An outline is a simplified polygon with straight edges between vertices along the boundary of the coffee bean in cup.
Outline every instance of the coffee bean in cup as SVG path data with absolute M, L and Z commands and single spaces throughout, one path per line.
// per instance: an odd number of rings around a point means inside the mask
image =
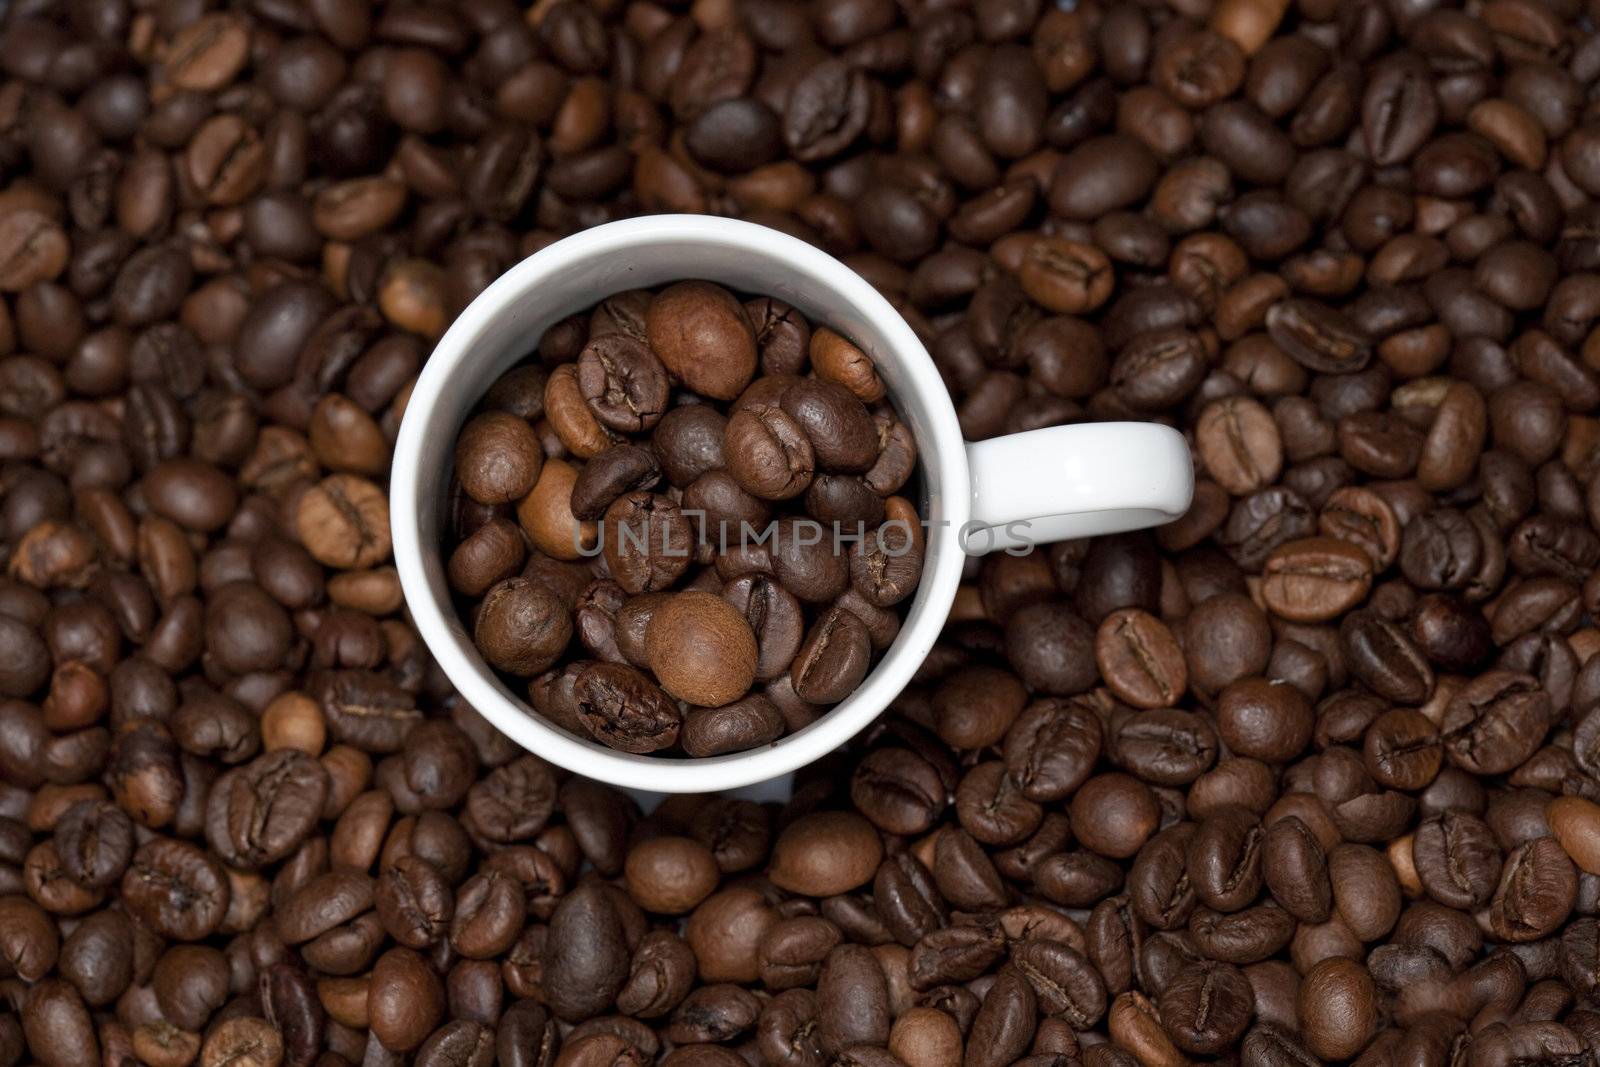
M 502 374 L 464 425 L 455 444 L 447 578 L 484 662 L 529 693 L 529 706 L 562 727 L 621 751 L 695 757 L 742 751 L 775 741 L 849 698 L 888 643 L 921 578 L 922 536 L 909 492 L 916 465 L 914 439 L 889 402 L 871 357 L 845 337 L 770 296 L 741 299 L 719 284 L 691 279 L 650 291 L 623 291 L 560 323 L 532 345 L 537 355 Z

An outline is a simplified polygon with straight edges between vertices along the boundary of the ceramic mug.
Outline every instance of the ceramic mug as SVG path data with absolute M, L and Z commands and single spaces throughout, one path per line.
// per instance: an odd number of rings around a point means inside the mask
M 1187 443 L 1177 431 L 1152 423 L 1099 423 L 1052 427 L 969 444 L 962 437 L 951 398 L 929 355 L 905 321 L 869 283 L 831 256 L 793 237 L 762 226 L 714 217 L 665 214 L 603 225 L 554 243 L 512 268 L 471 303 L 439 341 L 412 390 L 395 448 L 390 491 L 394 554 L 409 610 L 420 635 L 461 696 L 508 736 L 539 756 L 579 774 L 627 789 L 672 792 L 727 790 L 775 780 L 841 746 L 878 716 L 907 683 L 932 648 L 948 617 L 967 555 L 1150 526 L 1180 517 L 1192 498 L 1193 472 Z M 573 735 L 544 720 L 486 665 L 453 605 L 445 573 L 447 547 L 441 541 L 456 435 L 491 383 L 532 352 L 545 329 L 619 291 L 652 287 L 683 279 L 708 279 L 740 292 L 776 297 L 842 334 L 869 354 L 917 445 L 925 542 L 924 571 L 898 636 L 855 693 L 803 729 L 755 750 L 707 758 L 684 759 L 628 754 Z

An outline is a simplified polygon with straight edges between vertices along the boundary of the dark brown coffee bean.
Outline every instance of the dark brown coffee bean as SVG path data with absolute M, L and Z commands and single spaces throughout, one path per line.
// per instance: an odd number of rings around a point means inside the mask
M 791 891 L 817 897 L 837 895 L 864 884 L 874 876 L 882 855 L 882 847 L 875 829 L 862 816 L 849 812 L 822 812 L 806 816 L 789 825 L 779 837 L 774 847 L 771 874 L 774 884 Z
M 1037 998 L 1031 985 L 1016 967 L 1006 967 L 1001 969 L 973 1021 L 969 1038 L 969 1058 L 975 1066 L 990 1067 L 1015 1060 L 1031 1041 L 1036 1026 Z
M 1101 751 L 1102 728 L 1099 719 L 1089 707 L 1070 701 L 1043 700 L 1031 705 L 1017 718 L 1006 737 L 1004 752 L 1009 774 L 1026 796 L 1037 801 L 1061 800 L 1072 794 L 1089 775 Z
M 1178 1047 L 1195 1054 L 1210 1054 L 1210 1050 L 1226 1048 L 1238 1039 L 1249 1025 L 1253 1007 L 1253 996 L 1248 980 L 1238 968 L 1225 964 L 1200 963 L 1190 967 L 1178 975 L 1160 995 L 1161 1020 L 1166 1031 Z
M 1426 717 L 1410 709 L 1394 709 L 1379 716 L 1367 730 L 1363 747 L 1365 764 L 1376 781 L 1385 786 L 1411 790 L 1423 788 L 1434 779 L 1443 761 L 1443 752 L 1437 731 Z
M 131 914 L 156 932 L 178 940 L 200 940 L 216 930 L 223 920 L 230 898 L 229 884 L 219 862 L 194 846 L 169 838 L 154 838 L 136 850 L 120 886 Z
M 1404 703 L 1418 703 L 1426 699 L 1433 687 L 1434 673 L 1401 628 L 1368 609 L 1347 615 L 1340 625 L 1341 640 L 1347 652 L 1350 668 L 1355 675 L 1381 696 Z
M 1302 693 L 1291 685 L 1269 682 L 1260 678 L 1246 678 L 1231 684 L 1220 693 L 1217 711 L 1218 733 L 1232 752 L 1274 763 L 1286 762 L 1299 754 L 1311 738 L 1313 725 L 1312 709 Z
M 1084 620 L 1066 604 L 1044 602 L 1028 605 L 1017 610 L 1006 624 L 1006 653 L 1010 663 L 1024 681 L 1036 692 L 1058 696 L 1070 696 L 1090 688 L 1096 681 L 1095 634 Z
M 753 332 L 740 304 L 725 290 L 705 282 L 682 282 L 663 291 L 650 305 L 647 324 L 651 347 L 669 372 L 694 391 L 719 400 L 733 400 L 747 385 L 756 367 L 756 352 Z
M 789 414 L 774 406 L 760 405 L 735 411 L 728 421 L 724 445 L 729 471 L 744 489 L 756 496 L 772 500 L 788 499 L 804 492 L 810 485 L 816 462 L 811 441 L 802 426 Z
M 681 510 L 666 496 L 644 492 L 633 492 L 617 498 L 606 511 L 604 524 L 607 534 L 601 546 L 613 579 L 629 593 L 653 592 L 670 586 L 689 566 L 693 533 Z
M 1447 757 L 1455 764 L 1475 773 L 1502 773 L 1518 765 L 1533 752 L 1549 727 L 1550 698 L 1532 677 L 1497 671 L 1488 673 L 1462 687 L 1446 707 L 1439 729 Z
M 876 429 L 862 402 L 847 389 L 835 382 L 820 378 L 802 380 L 785 390 L 779 403 L 783 411 L 792 417 L 808 438 L 819 468 L 836 472 L 861 473 L 868 471 L 877 460 L 879 451 Z
M 888 999 L 887 983 L 881 967 L 870 950 L 860 945 L 840 945 L 829 953 L 818 979 L 817 1018 L 823 1048 L 846 1049 L 855 1045 L 881 1045 L 887 1043 L 892 1019 Z
M 1479 819 L 1466 813 L 1448 812 L 1423 822 L 1417 829 L 1413 843 L 1413 859 L 1417 874 L 1429 896 L 1450 907 L 1469 908 L 1481 907 L 1492 895 L 1501 866 L 1502 854 L 1490 828 Z
M 861 73 L 842 62 L 827 60 L 816 65 L 792 84 L 784 106 L 784 140 L 793 156 L 804 163 L 829 158 L 847 149 L 866 129 L 871 108 L 868 81 Z
M 756 681 L 770 681 L 788 670 L 804 636 L 804 621 L 800 602 L 791 592 L 765 575 L 747 575 L 730 581 L 722 590 L 722 595 L 743 617 L 757 643 L 754 677 Z
M 422 1044 L 442 1017 L 445 1001 L 443 985 L 420 955 L 410 949 L 394 948 L 380 956 L 373 969 L 368 1000 L 372 1033 L 385 1047 L 398 1051 L 411 1050 Z
M 786 722 L 777 707 L 767 698 L 758 694 L 751 695 L 721 707 L 702 707 L 692 709 L 686 714 L 679 740 L 687 754 L 694 757 L 711 756 L 754 749 L 775 741 L 786 731 Z
M 329 781 L 326 770 L 306 753 L 293 749 L 281 749 L 264 755 L 241 768 L 226 790 L 220 782 L 213 792 L 225 815 L 226 841 L 213 841 L 213 846 L 227 850 L 239 866 L 260 866 L 284 858 L 306 838 L 320 816 Z
M 883 748 L 867 755 L 854 771 L 851 782 L 851 797 L 857 808 L 877 826 L 889 832 L 916 833 L 931 827 L 946 803 L 946 787 L 938 769 L 911 750 L 900 748 Z
M 1536 940 L 1558 927 L 1570 912 L 1574 898 L 1576 871 L 1570 860 L 1553 837 L 1539 837 L 1520 846 L 1508 855 L 1490 906 L 1490 926 L 1496 937 L 1517 942 Z
M 486 592 L 474 631 L 474 642 L 492 666 L 509 673 L 525 677 L 542 672 L 565 650 L 572 634 L 571 618 L 563 604 L 542 586 L 527 579 L 518 577 L 505 580 Z
M 1264 880 L 1273 897 L 1287 912 L 1304 922 L 1320 923 L 1331 915 L 1332 895 L 1324 847 L 1310 827 L 1298 817 L 1290 815 L 1268 825 L 1263 845 L 1262 868 Z
M 455 474 L 464 491 L 478 502 L 491 505 L 517 501 L 526 496 L 538 479 L 543 454 L 537 437 L 527 422 L 506 412 L 490 412 L 474 417 L 463 430 L 456 447 Z
M 666 370 L 648 347 L 624 335 L 614 334 L 592 340 L 578 360 L 578 383 L 580 391 L 600 422 L 613 430 L 623 433 L 639 433 L 655 426 L 665 409 L 669 390 Z
M 571 511 L 580 520 L 591 521 L 601 518 L 612 502 L 625 494 L 653 489 L 661 477 L 661 471 L 655 456 L 650 450 L 632 445 L 617 445 L 598 454 L 585 464 L 571 490 Z
M 574 694 L 580 719 L 595 739 L 624 751 L 648 753 L 676 744 L 682 717 L 675 703 L 657 686 L 636 670 L 621 664 L 597 663 L 584 668 L 575 681 Z
M 1029 982 L 1038 998 L 1039 1006 L 1050 1015 L 1062 1015 L 1076 1028 L 1093 1026 L 1102 1018 L 1108 1004 L 1104 984 L 1088 959 L 1068 945 L 1042 938 L 1031 938 L 1021 943 L 1013 954 L 1012 963 Z

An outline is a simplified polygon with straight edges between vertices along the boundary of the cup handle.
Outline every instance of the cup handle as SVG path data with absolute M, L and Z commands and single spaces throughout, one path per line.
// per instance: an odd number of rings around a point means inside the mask
M 1110 422 L 1050 427 L 967 444 L 971 484 L 971 522 L 961 538 L 966 553 L 974 555 L 1068 539 L 1148 527 L 1178 519 L 1188 508 L 1193 494 L 1194 470 L 1185 438 L 1172 428 L 1156 423 Z

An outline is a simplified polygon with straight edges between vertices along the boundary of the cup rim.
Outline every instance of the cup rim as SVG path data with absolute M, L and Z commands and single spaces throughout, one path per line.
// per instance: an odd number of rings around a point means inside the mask
M 534 755 L 579 774 L 620 787 L 665 792 L 703 792 L 734 789 L 777 778 L 819 759 L 860 733 L 902 691 L 935 643 L 955 597 L 965 556 L 958 533 L 971 508 L 970 469 L 954 407 L 929 354 L 901 315 L 866 280 L 831 255 L 777 230 L 736 220 L 690 215 L 663 215 L 613 222 L 569 236 L 520 261 L 484 290 L 456 319 L 435 347 L 413 387 L 395 445 L 390 490 L 394 558 L 413 624 L 462 700 Z M 918 439 L 920 465 L 938 468 L 942 522 L 926 527 L 929 566 L 901 631 L 856 691 L 805 728 L 760 748 L 712 757 L 676 758 L 624 753 L 572 735 L 507 696 L 499 680 L 461 646 L 464 632 L 446 589 L 442 599 L 425 566 L 418 492 L 423 463 L 447 462 L 425 432 L 446 380 L 470 355 L 492 322 L 513 302 L 529 296 L 546 279 L 578 262 L 625 254 L 644 246 L 688 243 L 765 258 L 825 289 L 873 324 L 917 391 L 924 394 L 930 440 Z

